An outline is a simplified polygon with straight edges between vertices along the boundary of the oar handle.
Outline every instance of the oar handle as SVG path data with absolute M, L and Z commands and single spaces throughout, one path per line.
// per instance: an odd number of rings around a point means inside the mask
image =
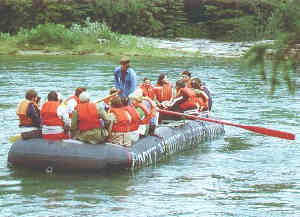
M 110 98 L 117 95 L 119 92 L 116 92 L 112 94 L 101 99 L 96 101 L 95 103 L 98 103 Z

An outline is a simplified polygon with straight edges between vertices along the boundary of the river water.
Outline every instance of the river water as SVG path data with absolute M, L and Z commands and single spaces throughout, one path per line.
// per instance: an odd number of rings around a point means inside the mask
M 15 170 L 7 167 L 7 155 L 10 147 L 9 138 L 18 132 L 18 123 L 15 113 L 16 105 L 23 97 L 26 89 L 35 88 L 44 101 L 49 90 L 58 90 L 65 96 L 71 95 L 76 87 L 86 85 L 94 101 L 107 95 L 107 89 L 113 85 L 112 70 L 118 63 L 118 58 L 94 56 L 26 56 L 16 57 L 0 56 L 0 122 L 0 212 L 0 216 L 139 216 L 151 216 L 155 217 L 174 216 L 300 216 L 300 139 L 293 141 L 264 136 L 234 127 L 225 127 L 226 132 L 225 136 L 213 141 L 200 144 L 196 149 L 173 156 L 156 166 L 146 167 L 133 172 L 124 172 L 104 175 L 94 174 L 48 174 L 26 170 Z M 249 125 L 262 126 L 290 132 L 300 135 L 300 107 L 299 92 L 294 96 L 289 95 L 284 85 L 280 86 L 273 96 L 269 96 L 269 88 L 256 73 L 241 71 L 240 62 L 232 60 L 180 58 L 174 59 L 133 57 L 132 64 L 140 79 L 146 76 L 154 81 L 161 72 L 168 73 L 174 82 L 181 71 L 187 69 L 204 81 L 213 93 L 213 116 L 231 122 Z

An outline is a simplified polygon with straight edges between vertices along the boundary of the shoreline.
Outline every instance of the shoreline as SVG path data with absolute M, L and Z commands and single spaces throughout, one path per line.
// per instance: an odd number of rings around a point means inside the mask
M 224 42 L 204 39 L 179 38 L 172 40 L 163 39 L 147 38 L 143 38 L 148 41 L 154 49 L 158 49 L 162 51 L 162 53 L 158 55 L 149 55 L 155 57 L 197 57 L 202 58 L 206 57 L 223 58 L 240 58 L 253 46 L 260 44 L 270 44 L 274 41 L 269 40 L 250 42 Z M 112 52 L 87 51 L 77 52 L 69 50 L 61 51 L 52 51 L 40 49 L 30 49 L 26 50 L 22 49 L 24 50 L 19 50 L 12 54 L 2 54 L 5 55 L 43 55 L 47 56 L 68 55 L 82 55 L 105 56 L 117 56 L 121 53 L 115 54 Z M 133 53 L 125 52 L 120 55 L 133 56 L 148 56 L 138 51 Z

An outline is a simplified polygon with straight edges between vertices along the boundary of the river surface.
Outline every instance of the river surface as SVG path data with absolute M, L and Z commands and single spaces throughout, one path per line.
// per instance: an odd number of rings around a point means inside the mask
M 117 66 L 119 58 L 88 56 L 26 56 L 16 57 L 0 56 L 0 211 L 0 216 L 115 216 L 119 217 L 130 216 L 139 217 L 192 216 L 300 216 L 300 140 L 291 141 L 257 134 L 235 127 L 225 127 L 226 134 L 219 139 L 201 144 L 196 149 L 175 155 L 155 166 L 146 167 L 132 172 L 111 173 L 106 175 L 92 174 L 45 174 L 41 172 L 11 169 L 7 165 L 7 156 L 10 146 L 9 137 L 18 133 L 18 121 L 15 114 L 16 105 L 23 97 L 26 90 L 35 87 L 44 101 L 48 92 L 52 90 L 58 90 L 65 96 L 71 96 L 77 86 L 86 86 L 94 101 L 107 95 L 109 87 L 113 85 L 113 69 Z M 172 81 L 179 78 L 178 73 L 185 69 L 191 70 L 193 76 L 202 78 L 213 93 L 213 116 L 231 122 L 249 125 L 261 126 L 295 133 L 299 138 L 300 132 L 300 107 L 299 92 L 294 96 L 289 95 L 284 85 L 280 86 L 273 96 L 269 96 L 269 88 L 256 73 L 241 70 L 240 63 L 234 60 L 181 58 L 175 59 L 133 57 L 132 64 L 138 75 L 140 81 L 147 75 L 153 82 L 161 72 L 168 73 Z

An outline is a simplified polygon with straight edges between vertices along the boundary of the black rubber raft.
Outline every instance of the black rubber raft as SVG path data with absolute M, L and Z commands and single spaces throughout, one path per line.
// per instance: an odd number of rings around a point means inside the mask
M 156 134 L 161 137 L 152 136 L 148 136 L 141 139 L 129 148 L 109 143 L 100 144 L 96 145 L 88 144 L 75 140 L 64 140 L 59 142 L 55 142 L 42 139 L 19 140 L 11 146 L 8 156 L 9 166 L 43 170 L 47 172 L 58 171 L 70 171 L 93 172 L 108 170 L 123 169 L 135 169 L 147 165 L 154 164 L 168 157 L 169 155 L 191 149 L 206 141 L 212 140 L 225 134 L 223 125 L 199 121 L 188 120 L 181 124 L 177 123 L 177 126 L 163 125 L 159 126 L 156 130 Z

